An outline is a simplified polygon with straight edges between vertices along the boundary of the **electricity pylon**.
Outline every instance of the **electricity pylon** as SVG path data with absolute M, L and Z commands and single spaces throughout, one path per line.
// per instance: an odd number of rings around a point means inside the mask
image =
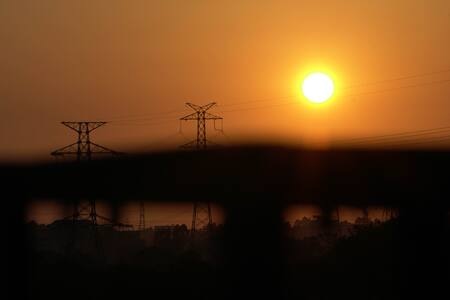
M 106 122 L 93 122 L 84 121 L 80 122 L 60 122 L 65 126 L 78 133 L 78 140 L 74 143 L 54 151 L 50 154 L 56 157 L 69 155 L 76 156 L 76 160 L 80 162 L 83 161 L 90 161 L 93 154 L 110 154 L 117 155 L 119 152 L 114 151 L 91 141 L 90 137 L 90 133 L 96 129 L 108 123 Z M 95 202 L 93 199 L 88 201 L 78 201 L 75 203 L 72 218 L 75 220 L 86 220 L 92 222 L 92 224 L 97 225 L 97 215 Z
M 211 228 L 212 222 L 212 220 L 211 207 L 209 202 L 203 203 L 198 202 L 194 202 L 193 207 L 193 213 L 191 229 L 192 232 L 195 232 L 199 230 L 207 230 L 207 231 Z
M 210 141 L 207 140 L 206 125 L 208 120 L 221 120 L 224 118 L 212 114 L 207 111 L 217 104 L 214 102 L 201 106 L 190 103 L 186 103 L 187 106 L 194 110 L 194 112 L 179 119 L 182 121 L 197 121 L 197 137 L 196 139 L 181 146 L 183 148 L 193 148 L 199 150 L 206 149 Z M 196 231 L 203 230 L 209 231 L 211 227 L 212 223 L 211 207 L 209 202 L 194 202 L 193 207 L 193 213 L 191 229 L 191 233 L 195 233 Z
M 96 129 L 108 123 L 106 122 L 88 122 L 85 121 L 81 122 L 60 122 L 65 126 L 78 133 L 78 140 L 74 143 L 59 149 L 52 152 L 51 155 L 56 156 L 75 155 L 77 160 L 80 161 L 91 160 L 93 154 L 120 154 L 117 152 L 95 143 L 90 140 L 90 133 Z
M 206 149 L 208 144 L 212 142 L 207 140 L 206 128 L 206 124 L 207 120 L 221 120 L 224 118 L 212 114 L 207 112 L 211 108 L 217 104 L 213 102 L 203 106 L 199 106 L 191 103 L 187 103 L 185 104 L 196 112 L 185 116 L 179 119 L 182 121 L 193 121 L 191 120 L 197 121 L 197 137 L 196 139 L 181 146 L 183 148 L 187 148 Z
M 139 221 L 138 230 L 140 231 L 144 231 L 145 229 L 145 202 L 141 200 L 139 204 L 140 206 L 140 210 Z
M 90 137 L 90 133 L 96 129 L 106 124 L 106 122 L 95 122 L 84 121 L 80 122 L 62 122 L 63 125 L 78 133 L 78 137 L 77 142 L 74 143 L 59 149 L 52 152 L 51 155 L 56 157 L 75 156 L 78 162 L 87 161 L 91 160 L 93 154 L 121 154 L 119 153 L 97 144 L 91 141 Z M 100 242 L 98 238 L 97 224 L 97 218 L 99 218 L 120 226 L 126 226 L 126 225 L 114 222 L 105 217 L 98 215 L 96 211 L 96 203 L 94 199 L 82 200 L 76 200 L 74 202 L 72 216 L 68 217 L 73 221 L 74 226 L 79 221 L 81 225 L 86 222 L 92 226 L 94 232 L 94 238 L 97 249 L 100 247 Z M 75 245 L 75 227 L 74 227 L 72 239 L 69 245 L 70 252 Z
M 382 214 L 384 222 L 385 221 L 387 221 L 393 219 L 397 217 L 397 213 L 394 208 L 384 207 Z

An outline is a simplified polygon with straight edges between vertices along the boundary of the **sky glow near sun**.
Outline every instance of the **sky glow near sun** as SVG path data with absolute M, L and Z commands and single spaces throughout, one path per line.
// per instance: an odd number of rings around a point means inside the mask
M 317 103 L 321 103 L 325 102 L 330 99 L 334 92 L 334 84 L 332 79 L 327 74 L 319 72 L 315 72 L 308 75 L 303 81 L 301 89 L 303 94 L 310 102 Z
M 199 1 L 195 6 L 188 1 L 153 1 L 137 0 L 131 5 L 126 1 L 108 1 L 108 10 L 103 1 L 60 1 L 2 0 L 0 4 L 0 43 L 2 47 L 2 67 L 0 73 L 0 159 L 20 161 L 50 160 L 50 151 L 74 142 L 73 136 L 59 123 L 64 120 L 116 120 L 116 116 L 134 121 L 115 121 L 94 133 L 93 140 L 117 151 L 130 153 L 143 148 L 159 149 L 177 147 L 187 141 L 179 132 L 178 118 L 183 116 L 186 99 L 200 105 L 215 100 L 220 106 L 233 105 L 236 109 L 210 111 L 223 117 L 227 138 L 220 133 L 214 138 L 218 144 L 280 141 L 295 144 L 322 145 L 337 140 L 441 127 L 448 123 L 450 88 L 449 83 L 427 84 L 448 79 L 448 73 L 429 73 L 449 68 L 450 26 L 450 1 L 441 0 L 431 1 L 425 5 L 423 0 L 395 1 L 292 1 Z M 302 91 L 302 82 L 308 74 L 319 71 L 330 76 L 334 84 L 334 93 L 328 101 L 320 104 L 307 100 Z M 195 124 L 189 123 L 182 129 L 189 140 L 195 136 Z M 400 80 L 390 80 L 415 74 L 429 75 Z M 274 99 L 262 104 L 258 102 L 263 99 Z M 292 97 L 293 101 L 285 101 L 283 97 Z

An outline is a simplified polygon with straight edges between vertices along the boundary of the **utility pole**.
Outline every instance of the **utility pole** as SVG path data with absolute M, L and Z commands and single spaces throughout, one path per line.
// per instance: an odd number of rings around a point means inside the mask
M 93 154 L 103 154 L 116 155 L 120 153 L 97 144 L 91 141 L 90 137 L 90 133 L 96 129 L 106 124 L 106 122 L 95 122 L 84 121 L 80 122 L 62 122 L 63 125 L 76 132 L 78 136 L 77 142 L 71 144 L 56 150 L 50 154 L 55 157 L 75 156 L 78 162 L 89 161 L 91 160 Z M 105 217 L 98 215 L 96 209 L 96 203 L 94 199 L 82 200 L 78 199 L 74 201 L 72 216 L 68 217 L 73 220 L 73 235 L 69 247 L 71 252 L 75 245 L 75 226 L 77 223 L 81 224 L 86 223 L 90 224 L 94 232 L 94 238 L 97 249 L 99 250 L 100 246 L 100 242 L 98 238 L 97 224 L 97 218 L 98 218 L 108 221 L 117 225 L 127 227 L 127 225 L 114 222 Z
M 194 112 L 179 119 L 182 121 L 197 121 L 197 137 L 196 139 L 181 146 L 182 148 L 189 149 L 205 150 L 210 142 L 207 139 L 206 124 L 208 120 L 222 120 L 222 117 L 210 113 L 207 111 L 217 104 L 213 102 L 202 106 L 190 103 L 186 103 L 187 106 L 194 110 Z M 209 202 L 194 202 L 193 207 L 193 213 L 191 229 L 192 234 L 200 230 L 210 230 L 212 223 L 211 207 Z

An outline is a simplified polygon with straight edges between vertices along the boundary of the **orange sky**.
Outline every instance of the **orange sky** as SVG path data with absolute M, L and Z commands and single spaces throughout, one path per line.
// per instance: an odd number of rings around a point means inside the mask
M 419 84 L 450 78 L 450 72 L 352 89 L 343 89 L 350 85 L 442 70 L 450 68 L 450 2 L 446 0 L 314 1 L 128 1 L 101 0 L 71 1 L 44 0 L 35 1 L 2 0 L 0 4 L 0 149 L 0 159 L 49 159 L 48 152 L 74 141 L 75 136 L 57 122 L 65 120 L 110 120 L 114 117 L 142 116 L 157 118 L 152 121 L 109 124 L 95 133 L 94 140 L 118 150 L 155 147 L 159 140 L 174 146 L 190 139 L 192 124 L 185 126 L 185 136 L 178 135 L 178 118 L 185 113 L 184 102 L 189 101 L 200 104 L 214 100 L 220 105 L 215 111 L 225 117 L 224 128 L 229 139 L 218 136 L 219 142 L 255 139 L 266 139 L 313 143 L 341 138 L 415 130 L 449 125 L 450 87 L 449 82 L 374 94 L 356 95 L 413 84 Z M 317 107 L 306 106 L 296 86 L 302 75 L 313 69 L 330 71 L 336 81 L 338 93 L 329 105 Z M 235 105 L 231 104 L 272 98 L 266 102 Z M 174 110 L 178 113 L 163 115 L 157 113 Z M 291 104 L 261 108 L 265 105 L 279 105 L 287 102 Z

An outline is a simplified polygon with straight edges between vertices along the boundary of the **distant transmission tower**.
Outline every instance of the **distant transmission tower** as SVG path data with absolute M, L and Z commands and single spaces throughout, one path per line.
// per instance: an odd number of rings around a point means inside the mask
M 56 157 L 63 156 L 63 157 L 68 155 L 75 156 L 77 161 L 90 161 L 93 154 L 110 154 L 117 155 L 119 153 L 90 141 L 90 133 L 96 129 L 106 124 L 108 122 L 90 122 L 84 121 L 82 122 L 60 122 L 65 126 L 78 133 L 78 140 L 74 143 L 54 151 L 50 154 Z M 75 220 L 87 220 L 91 222 L 95 225 L 97 225 L 97 217 L 95 200 L 90 200 L 88 201 L 78 201 L 75 203 L 72 218 Z
M 209 119 L 214 121 L 223 119 L 222 117 L 214 115 L 207 111 L 217 104 L 213 102 L 202 106 L 197 105 L 190 103 L 186 103 L 187 106 L 194 110 L 194 112 L 179 119 L 182 121 L 197 121 L 197 137 L 196 139 L 181 146 L 183 148 L 191 148 L 200 150 L 207 148 L 209 142 L 207 139 L 206 124 Z M 209 202 L 194 202 L 193 207 L 193 215 L 192 219 L 191 232 L 194 233 L 199 230 L 210 230 L 212 223 L 211 207 Z
M 141 200 L 139 204 L 140 206 L 140 210 L 139 221 L 138 230 L 140 231 L 144 231 L 145 229 L 145 202 Z
M 211 142 L 207 140 L 206 128 L 206 124 L 207 120 L 221 120 L 224 118 L 212 114 L 207 112 L 211 108 L 217 104 L 213 102 L 203 106 L 199 106 L 191 103 L 187 103 L 185 104 L 196 112 L 185 116 L 179 119 L 182 121 L 193 121 L 191 120 L 197 121 L 197 137 L 196 139 L 181 146 L 183 148 L 206 149 L 208 144 Z
M 393 219 L 397 217 L 397 212 L 392 208 L 384 207 L 382 212 L 383 220 L 386 221 Z
M 106 124 L 106 122 L 90 122 L 84 121 L 82 122 L 62 122 L 63 125 L 78 133 L 78 140 L 74 143 L 59 149 L 52 152 L 51 155 L 56 157 L 75 156 L 77 161 L 90 161 L 93 154 L 121 154 L 95 143 L 90 140 L 90 133 L 96 129 Z M 98 215 L 96 211 L 96 202 L 92 199 L 87 200 L 78 200 L 74 201 L 73 212 L 71 218 L 74 224 L 78 221 L 80 224 L 87 223 L 93 226 L 94 230 L 94 237 L 97 248 L 99 246 L 99 242 L 97 228 L 97 218 L 99 218 L 114 223 L 112 221 L 105 217 Z M 73 248 L 75 241 L 75 237 L 72 237 L 71 246 Z M 126 225 L 118 223 L 116 225 L 128 227 Z
M 90 140 L 90 133 L 96 129 L 108 123 L 106 122 L 85 122 L 60 122 L 65 126 L 78 133 L 78 140 L 74 143 L 59 149 L 50 154 L 56 157 L 61 156 L 72 155 L 76 156 L 77 161 L 91 160 L 93 154 L 120 154 L 117 152 L 102 146 L 95 143 Z
M 368 207 L 363 207 L 362 210 L 363 215 L 363 219 L 366 221 L 369 221 L 369 212 Z
M 211 207 L 209 202 L 203 203 L 198 202 L 194 202 L 193 207 L 193 213 L 191 229 L 192 232 L 195 232 L 199 230 L 207 230 L 207 231 L 211 228 L 212 222 L 212 220 Z

